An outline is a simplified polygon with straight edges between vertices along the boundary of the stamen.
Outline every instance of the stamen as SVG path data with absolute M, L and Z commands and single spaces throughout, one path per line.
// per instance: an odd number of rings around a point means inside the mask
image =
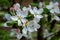
M 27 19 L 25 25 L 28 26 L 28 21 Z

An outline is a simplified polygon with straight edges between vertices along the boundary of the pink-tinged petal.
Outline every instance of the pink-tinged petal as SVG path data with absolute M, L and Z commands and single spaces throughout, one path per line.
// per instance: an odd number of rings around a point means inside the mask
M 20 10 L 20 5 L 21 4 L 17 3 L 13 5 L 14 9 L 17 11 L 19 8 Z
M 19 28 L 16 30 L 18 34 L 19 32 L 20 34 L 20 28 Z
M 10 11 L 13 11 L 15 9 L 12 7 L 10 7 Z

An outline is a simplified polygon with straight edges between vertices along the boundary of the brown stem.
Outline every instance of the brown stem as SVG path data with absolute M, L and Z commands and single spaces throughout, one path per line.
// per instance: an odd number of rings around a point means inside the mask
M 37 36 L 38 40 L 44 40 L 43 35 L 43 24 L 44 22 L 42 17 L 40 24 L 41 23 L 40 25 L 42 26 L 38 29 Z

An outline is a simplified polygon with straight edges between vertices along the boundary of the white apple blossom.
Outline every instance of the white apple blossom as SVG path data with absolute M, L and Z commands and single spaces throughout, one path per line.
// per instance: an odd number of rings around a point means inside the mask
M 14 21 L 18 21 L 18 24 L 19 26 L 23 24 L 21 23 L 24 23 L 26 19 L 24 18 L 27 17 L 28 13 L 28 12 L 29 11 L 24 9 L 28 9 L 24 7 L 23 10 L 17 10 L 16 13 L 18 15 L 12 16 L 11 15 L 11 19 Z
M 43 13 L 43 8 L 38 9 L 35 7 L 32 9 L 31 7 L 29 10 L 32 15 L 34 15 L 35 18 L 39 18 L 39 19 L 43 17 L 41 14 Z
M 22 16 L 11 16 L 11 20 L 14 21 L 18 21 L 18 26 L 22 26 L 22 23 L 24 23 L 26 19 L 21 17 Z
M 18 29 L 12 29 L 10 35 L 11 36 L 16 36 L 18 40 L 20 40 L 22 37 L 24 35 L 16 31 Z
M 49 12 L 53 14 L 56 13 L 60 13 L 59 7 L 58 6 L 58 2 L 52 3 L 54 2 L 50 2 L 50 4 L 45 7 L 51 11 Z
M 54 3 L 53 2 L 49 2 L 51 3 L 45 7 L 50 10 L 51 9 L 54 7 Z
M 38 31 L 36 30 L 40 28 L 40 25 L 38 24 L 34 21 L 30 21 L 30 22 L 25 23 L 25 25 L 23 29 L 22 28 L 22 33 L 26 35 L 27 35 L 27 32 L 31 32 Z M 26 24 L 27 24 L 27 25 L 26 26 Z

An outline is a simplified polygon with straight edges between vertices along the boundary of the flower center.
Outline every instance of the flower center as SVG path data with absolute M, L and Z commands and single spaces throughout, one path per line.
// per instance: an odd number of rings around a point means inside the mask
M 34 16 L 38 15 L 36 14 L 38 13 L 34 13 Z
M 21 18 L 21 16 L 18 16 L 19 21 Z

